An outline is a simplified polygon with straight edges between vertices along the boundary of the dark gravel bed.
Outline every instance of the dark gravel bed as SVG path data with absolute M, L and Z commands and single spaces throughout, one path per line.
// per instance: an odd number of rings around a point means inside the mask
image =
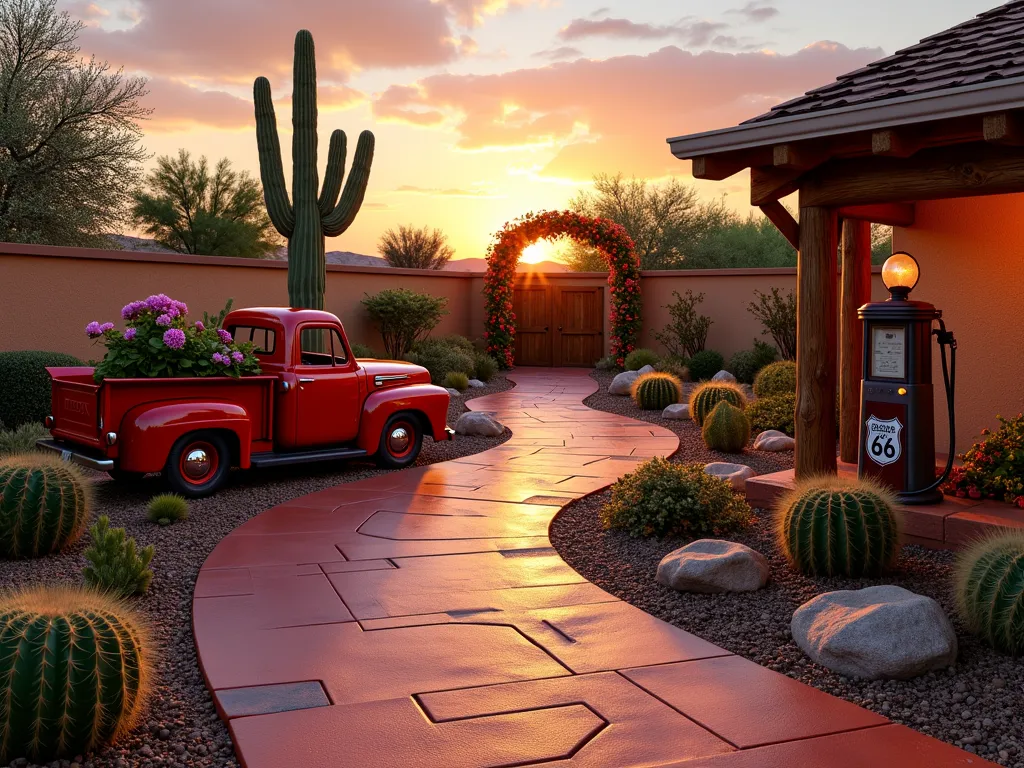
M 757 520 L 749 529 L 730 538 L 758 550 L 768 558 L 773 576 L 767 587 L 755 593 L 715 595 L 682 594 L 656 583 L 656 568 L 662 557 L 688 541 L 634 539 L 625 534 L 602 529 L 598 513 L 609 497 L 607 491 L 573 503 L 561 511 L 551 525 L 551 541 L 564 560 L 590 581 L 649 613 L 757 663 L 872 710 L 898 722 L 961 747 L 1002 765 L 1024 767 L 1024 662 L 997 653 L 966 632 L 956 616 L 950 591 L 953 554 L 905 546 L 894 572 L 882 579 L 813 579 L 791 572 L 775 542 L 769 513 L 757 510 Z M 841 676 L 809 661 L 793 641 L 788 628 L 792 614 L 798 606 L 823 592 L 892 583 L 938 600 L 950 616 L 958 634 L 960 652 L 957 666 L 910 681 L 862 681 Z M 708 461 L 721 459 L 705 449 L 695 427 L 643 416 L 627 399 L 598 394 L 585 401 L 592 407 L 629 415 L 675 429 L 684 440 L 675 461 Z M 758 468 L 772 468 L 793 459 L 791 453 L 768 457 L 749 452 L 742 462 Z M 599 373 L 594 377 L 606 384 L 610 377 Z
M 269 508 L 299 496 L 385 473 L 368 462 L 353 462 L 349 464 L 283 468 L 259 473 L 234 471 L 228 486 L 212 498 L 191 501 L 189 519 L 162 528 L 146 520 L 146 505 L 152 496 L 165 490 L 157 477 L 148 478 L 137 488 L 120 487 L 94 472 L 96 494 L 95 515 L 108 514 L 114 526 L 124 526 L 140 545 L 155 544 L 156 553 L 151 567 L 155 575 L 149 593 L 130 602 L 150 621 L 159 649 L 158 677 L 149 711 L 138 728 L 120 743 L 94 754 L 48 764 L 65 768 L 237 768 L 238 764 L 226 726 L 220 721 L 198 667 L 191 623 L 191 599 L 199 568 L 218 542 L 240 524 Z M 81 583 L 87 535 L 76 546 L 58 556 L 35 560 L 0 561 L 0 589 L 44 582 Z M 507 429 L 503 437 L 487 438 L 457 436 L 453 441 L 435 443 L 427 437 L 417 464 L 431 464 L 484 451 L 507 440 L 512 435 Z M 470 390 L 461 398 L 453 398 L 447 418 L 451 426 L 465 409 L 465 400 L 510 389 L 513 383 L 498 375 L 483 389 Z M 31 768 L 34 764 L 18 759 L 10 765 Z

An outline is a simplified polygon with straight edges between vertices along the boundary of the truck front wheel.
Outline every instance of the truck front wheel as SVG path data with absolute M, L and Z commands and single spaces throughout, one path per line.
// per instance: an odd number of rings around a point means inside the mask
M 419 420 L 415 416 L 405 413 L 394 414 L 389 418 L 383 429 L 376 458 L 378 464 L 383 467 L 396 469 L 411 466 L 416 460 L 422 447 L 423 433 Z
M 212 494 L 225 482 L 230 466 L 230 452 L 225 441 L 220 435 L 210 432 L 197 432 L 182 437 L 175 443 L 170 452 L 164 472 L 167 482 L 173 491 L 187 497 L 196 498 Z

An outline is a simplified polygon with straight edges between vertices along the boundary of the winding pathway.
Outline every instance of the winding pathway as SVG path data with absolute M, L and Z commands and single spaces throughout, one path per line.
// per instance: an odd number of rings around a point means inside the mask
M 563 504 L 605 487 L 648 457 L 675 452 L 677 436 L 653 425 L 588 409 L 581 401 L 597 388 L 585 370 L 522 370 L 512 374 L 516 389 L 471 401 L 470 408 L 494 413 L 515 433 L 507 443 L 481 454 L 347 484 L 292 500 L 254 517 L 221 541 L 201 569 L 194 595 L 194 631 L 203 672 L 245 768 L 406 768 L 473 768 L 533 765 L 605 767 L 684 765 L 688 768 L 845 768 L 985 765 L 983 760 L 740 658 L 624 603 L 584 580 L 560 559 L 547 540 L 548 523 Z

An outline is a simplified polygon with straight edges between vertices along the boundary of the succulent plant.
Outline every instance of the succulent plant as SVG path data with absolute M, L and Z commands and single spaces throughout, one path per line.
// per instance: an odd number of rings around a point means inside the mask
M 171 493 L 165 493 L 156 496 L 150 501 L 147 512 L 147 516 L 150 521 L 163 525 L 168 525 L 179 520 L 187 519 L 189 510 L 188 501 L 180 495 Z
M 709 449 L 725 453 L 742 453 L 749 441 L 751 429 L 750 422 L 743 410 L 725 400 L 721 400 L 705 419 L 702 429 L 702 436 L 706 445 Z
M 636 371 L 648 365 L 655 365 L 660 359 L 655 351 L 645 348 L 640 348 L 632 351 L 625 357 L 624 364 L 625 371 Z
M 631 394 L 638 407 L 644 410 L 663 410 L 670 405 L 681 401 L 683 390 L 682 383 L 675 376 L 666 373 L 654 372 L 642 375 L 634 382 L 631 388 Z
M 689 411 L 691 418 L 697 425 L 702 427 L 706 418 L 717 404 L 724 400 L 741 409 L 746 407 L 747 399 L 745 393 L 738 385 L 727 382 L 707 382 L 696 387 L 690 395 L 689 406 Z
M 119 601 L 86 589 L 57 585 L 30 588 L 0 597 L 0 728 L 0 764 L 23 758 L 40 763 L 84 753 L 120 737 L 135 725 L 148 697 L 151 664 L 147 626 Z
M 469 378 L 465 372 L 451 371 L 444 376 L 443 387 L 454 389 L 460 392 L 464 392 L 468 387 Z
M 148 567 L 154 555 L 154 548 L 151 544 L 139 551 L 134 538 L 127 537 L 124 528 L 110 528 L 110 521 L 106 515 L 101 515 L 89 531 L 92 543 L 85 553 L 85 557 L 91 563 L 83 569 L 83 576 L 87 585 L 106 593 L 121 597 L 144 593 L 148 590 L 153 574 Z
M 76 468 L 53 457 L 41 454 L 25 454 L 0 461 L 0 555 L 10 558 L 37 557 L 57 552 L 78 540 L 87 524 L 91 506 L 90 486 Z
M 288 240 L 289 267 L 288 272 L 289 299 L 292 307 L 323 309 L 326 278 L 325 237 L 335 237 L 346 231 L 354 220 L 362 204 L 371 169 L 375 141 L 372 133 L 364 131 L 360 134 L 353 164 L 341 194 L 348 137 L 342 130 L 335 130 L 331 136 L 324 182 L 318 197 L 316 68 L 313 38 L 308 30 L 300 30 L 295 39 L 292 106 L 293 144 L 292 200 L 287 194 L 276 118 L 268 78 L 260 77 L 254 83 L 255 114 L 261 175 L 268 214 L 277 231 Z
M 875 482 L 826 476 L 803 481 L 779 500 L 777 507 L 777 534 L 780 547 L 794 568 L 807 575 L 856 577 L 878 575 L 891 566 L 900 552 L 899 533 L 900 521 L 892 492 Z
M 795 435 L 795 394 L 789 393 L 757 398 L 747 406 L 746 413 L 751 423 L 752 433 L 757 434 L 767 430 L 778 430 L 791 437 Z
M 757 374 L 754 380 L 753 388 L 754 394 L 758 397 L 764 397 L 796 393 L 796 363 L 791 361 L 781 361 L 765 365 Z
M 967 547 L 958 557 L 954 582 L 958 610 L 968 628 L 995 648 L 1016 656 L 1024 653 L 1024 532 L 1009 531 L 979 540 Z

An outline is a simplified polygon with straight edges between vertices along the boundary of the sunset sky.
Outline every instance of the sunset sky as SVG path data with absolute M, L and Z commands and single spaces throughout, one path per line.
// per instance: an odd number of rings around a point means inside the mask
M 80 38 L 82 51 L 149 78 L 151 118 L 144 127 L 146 149 L 158 156 L 183 148 L 214 159 L 224 156 L 258 176 L 252 102 L 252 80 L 262 74 L 272 82 L 289 174 L 292 46 L 296 30 L 310 28 L 317 47 L 322 168 L 330 131 L 344 128 L 353 150 L 356 134 L 369 127 L 377 136 L 376 154 L 364 208 L 352 228 L 327 248 L 374 254 L 381 231 L 400 224 L 437 226 L 447 232 L 458 257 L 482 257 L 495 229 L 524 211 L 559 208 L 598 171 L 656 179 L 677 175 L 691 182 L 689 165 L 671 157 L 666 137 L 727 126 L 997 5 L 991 0 L 689 0 L 75 0 L 62 0 L 62 6 L 89 25 Z M 747 210 L 745 176 L 701 185 L 702 195 L 724 195 L 738 210 Z

